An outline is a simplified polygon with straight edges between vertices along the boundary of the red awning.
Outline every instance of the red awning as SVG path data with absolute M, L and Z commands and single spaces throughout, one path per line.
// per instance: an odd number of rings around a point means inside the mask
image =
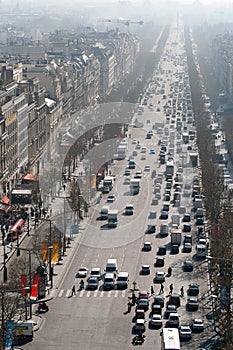
M 28 181 L 39 181 L 39 176 L 34 174 L 27 174 L 23 179 L 23 180 Z
M 24 225 L 25 221 L 23 219 L 19 219 L 10 229 L 11 232 L 17 232 L 18 228 L 19 229 Z
M 1 201 L 3 203 L 9 205 L 10 204 L 10 200 L 6 195 L 4 196 L 3 197 Z

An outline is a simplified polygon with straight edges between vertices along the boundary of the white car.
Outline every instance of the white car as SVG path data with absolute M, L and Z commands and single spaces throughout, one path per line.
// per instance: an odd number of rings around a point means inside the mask
M 156 271 L 155 280 L 157 283 L 161 283 L 165 282 L 165 272 L 158 271 L 157 273 Z
M 192 331 L 190 327 L 191 326 L 187 326 L 183 325 L 184 326 L 180 326 L 179 331 L 180 339 L 191 339 L 192 337 Z
M 88 268 L 86 267 L 80 267 L 76 275 L 76 277 L 86 277 L 88 273 Z
M 137 144 L 137 140 L 135 139 L 133 139 L 132 142 L 132 144 Z
M 162 316 L 157 314 L 154 314 L 151 319 L 150 322 L 151 326 L 160 327 L 162 326 Z
M 191 324 L 191 328 L 193 332 L 202 332 L 204 329 L 204 325 L 202 319 L 193 319 Z
M 149 172 L 150 170 L 150 166 L 146 165 L 148 166 L 145 166 L 144 170 L 145 172 Z

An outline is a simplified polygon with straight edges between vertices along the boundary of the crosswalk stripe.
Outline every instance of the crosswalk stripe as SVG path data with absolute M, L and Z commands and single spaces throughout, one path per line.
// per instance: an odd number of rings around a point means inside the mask
M 100 297 L 103 297 L 104 296 L 104 292 L 102 290 L 100 293 Z
M 65 297 L 66 296 L 67 299 L 71 294 L 71 290 L 67 290 Z
M 115 291 L 115 293 L 114 297 L 117 297 L 118 295 L 118 291 Z
M 125 289 L 122 293 L 122 297 L 125 297 L 126 292 Z
M 111 296 L 112 291 L 109 291 L 108 293 L 108 297 L 112 297 Z
M 79 293 L 79 297 L 83 297 L 85 290 L 83 290 Z
M 98 290 L 95 291 L 93 296 L 96 297 L 98 293 Z
M 89 290 L 86 295 L 86 297 L 90 297 L 91 293 Z
M 57 296 L 61 297 L 64 291 L 65 290 L 60 290 L 59 295 Z

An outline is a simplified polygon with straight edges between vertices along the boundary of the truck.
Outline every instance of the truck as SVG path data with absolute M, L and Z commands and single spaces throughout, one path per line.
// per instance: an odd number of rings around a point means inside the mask
M 21 339 L 29 339 L 29 340 L 33 339 L 34 333 L 34 326 L 33 321 L 29 320 L 27 321 L 16 321 L 15 324 L 15 334 L 16 338 Z
M 106 193 L 110 192 L 112 189 L 114 181 L 114 178 L 111 176 L 106 176 L 103 181 L 103 192 Z
M 172 179 L 174 172 L 174 165 L 173 160 L 168 160 L 170 161 L 167 161 L 166 165 L 165 176 L 166 180 L 171 179 Z
M 118 160 L 122 160 L 126 158 L 127 149 L 127 145 L 125 144 L 120 144 L 117 149 L 117 158 Z
M 108 213 L 108 226 L 109 228 L 113 228 L 117 227 L 118 215 L 118 210 L 109 210 Z
M 140 187 L 140 179 L 134 179 L 136 178 L 130 180 L 130 191 L 132 195 L 135 195 L 139 193 Z
M 182 230 L 180 229 L 173 229 L 171 232 L 171 245 L 175 245 L 174 244 L 180 245 L 181 244 L 182 234 Z

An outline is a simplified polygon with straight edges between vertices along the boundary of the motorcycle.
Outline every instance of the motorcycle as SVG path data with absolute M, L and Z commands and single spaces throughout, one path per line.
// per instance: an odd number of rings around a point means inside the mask
M 145 335 L 141 335 L 139 334 L 135 336 L 132 341 L 132 345 L 136 346 L 137 345 L 142 345 L 144 343 L 145 339 Z
M 49 309 L 48 305 L 44 302 L 40 303 L 39 303 L 38 307 L 37 312 L 40 313 L 44 311 L 44 312 L 48 312 L 49 310 Z

